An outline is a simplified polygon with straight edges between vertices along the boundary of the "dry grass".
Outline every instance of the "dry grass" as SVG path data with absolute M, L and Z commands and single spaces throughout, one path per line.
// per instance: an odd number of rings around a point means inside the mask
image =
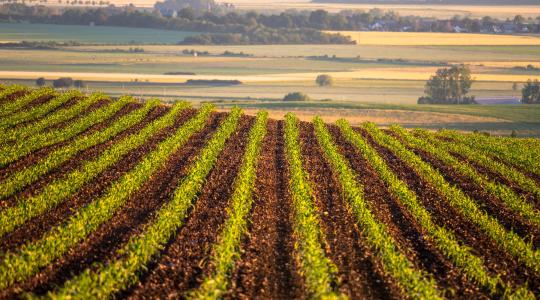
M 540 45 L 540 38 L 533 36 L 500 35 L 482 34 L 439 33 L 421 32 L 375 32 L 329 31 L 333 33 L 339 33 L 343 35 L 349 36 L 360 45 L 378 45 L 401 46 L 511 46 Z

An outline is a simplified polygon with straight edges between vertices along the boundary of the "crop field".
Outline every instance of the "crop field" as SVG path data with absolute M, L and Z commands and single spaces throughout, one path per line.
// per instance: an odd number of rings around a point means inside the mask
M 371 32 L 349 31 L 329 31 L 333 33 L 339 33 L 343 35 L 351 37 L 352 40 L 356 41 L 358 45 L 384 45 L 407 46 L 523 46 L 540 45 L 540 38 L 536 36 L 501 35 L 485 34 L 453 33 L 413 32 Z
M 195 109 L 186 102 L 165 105 L 156 100 L 141 102 L 127 95 L 114 100 L 102 93 L 60 92 L 49 88 L 31 89 L 18 85 L 0 86 L 0 299 L 27 298 L 139 298 L 240 299 L 267 298 L 384 299 L 502 299 L 533 299 L 540 296 L 540 143 L 539 139 L 499 137 L 442 130 L 405 129 L 396 125 L 383 129 L 370 122 L 353 126 L 344 118 L 328 124 L 317 116 L 306 122 L 289 112 L 282 120 L 271 119 L 265 110 L 249 115 L 237 107 L 220 112 L 210 103 Z

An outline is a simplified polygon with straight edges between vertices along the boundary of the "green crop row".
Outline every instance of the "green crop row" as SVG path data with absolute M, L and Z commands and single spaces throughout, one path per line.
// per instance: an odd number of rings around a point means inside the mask
M 228 214 L 228 218 L 223 225 L 223 229 L 213 249 L 213 253 L 211 259 L 211 263 L 215 268 L 212 274 L 205 278 L 201 286 L 190 295 L 192 298 L 203 299 L 219 299 L 226 293 L 229 283 L 228 279 L 235 262 L 240 256 L 240 248 L 242 238 L 247 229 L 248 221 L 248 216 L 251 210 L 253 202 L 252 194 L 255 187 L 256 172 L 258 160 L 264 138 L 266 134 L 267 112 L 259 112 L 255 124 L 251 130 L 249 136 L 249 142 L 245 151 L 241 168 L 235 180 L 233 193 L 230 201 L 230 205 L 227 210 Z
M 28 220 L 39 215 L 57 205 L 72 195 L 77 191 L 85 184 L 96 177 L 108 168 L 112 166 L 131 150 L 135 149 L 143 144 L 156 133 L 165 128 L 172 126 L 178 114 L 190 105 L 185 102 L 178 102 L 166 115 L 154 121 L 140 131 L 129 136 L 108 148 L 97 158 L 87 161 L 79 168 L 64 176 L 48 184 L 37 194 L 21 200 L 15 206 L 7 208 L 0 212 L 0 237 L 14 230 Z M 26 179 L 23 173 L 20 177 L 21 181 Z M 37 169 L 36 173 L 42 172 Z
M 384 224 L 377 221 L 370 209 L 364 198 L 363 188 L 358 182 L 356 176 L 345 158 L 339 152 L 337 146 L 333 143 L 332 138 L 321 118 L 316 117 L 313 121 L 315 128 L 315 133 L 319 144 L 323 150 L 326 158 L 332 167 L 332 171 L 339 180 L 348 203 L 360 226 L 368 244 L 375 252 L 382 263 L 386 272 L 396 279 L 400 286 L 410 299 L 438 299 L 442 298 L 434 280 L 424 272 L 415 268 L 414 264 L 402 253 L 399 250 L 394 240 Z
M 27 104 L 35 100 L 33 97 L 29 97 L 32 93 L 25 95 L 20 97 L 12 101 L 6 101 L 0 104 L 0 117 L 7 115 L 17 110 Z M 21 92 L 26 92 L 29 90 L 25 86 L 17 85 L 11 85 L 0 91 L 0 100 L 4 100 L 7 97 L 16 93 Z M 23 102 L 20 105 L 19 102 Z
M 145 106 L 126 115 L 120 118 L 103 130 L 95 132 L 91 134 L 77 137 L 70 143 L 51 152 L 47 156 L 36 163 L 23 169 L 11 174 L 0 183 L 0 199 L 11 196 L 24 187 L 34 182 L 50 171 L 66 162 L 78 153 L 91 147 L 105 142 L 124 131 L 141 122 L 152 109 L 159 105 L 159 101 L 148 101 Z
M 166 163 L 170 155 L 184 145 L 193 134 L 203 128 L 213 109 L 213 106 L 203 106 L 196 116 L 177 129 L 175 133 L 157 146 L 157 148 L 148 154 L 131 170 L 114 182 L 100 197 L 78 211 L 64 223 L 54 228 L 38 240 L 24 245 L 20 249 L 5 254 L 0 261 L 0 289 L 8 287 L 14 283 L 25 279 L 39 271 L 42 267 L 46 266 L 80 242 L 106 222 L 111 219 L 130 197 L 134 195 L 146 181 Z
M 299 136 L 298 119 L 290 113 L 285 116 L 285 152 L 290 172 L 289 190 L 291 194 L 293 206 L 294 223 L 293 227 L 295 239 L 295 246 L 301 271 L 305 279 L 307 289 L 313 298 L 335 298 L 344 297 L 334 291 L 332 287 L 335 281 L 335 275 L 337 268 L 326 255 L 323 246 L 325 241 L 325 237 L 320 225 L 320 222 L 314 201 L 314 196 L 310 185 L 308 173 L 303 168 L 303 164 Z
M 516 194 L 512 189 L 505 185 L 492 180 L 485 174 L 478 172 L 470 165 L 465 161 L 460 161 L 449 152 L 458 153 L 465 156 L 467 160 L 473 161 L 484 167 L 509 179 L 516 183 L 528 191 L 534 192 L 535 196 L 540 195 L 540 189 L 536 187 L 536 183 L 515 170 L 504 165 L 462 144 L 446 143 L 433 140 L 426 132 L 420 131 L 416 131 L 420 138 L 417 138 L 399 126 L 392 126 L 391 130 L 398 135 L 411 147 L 425 151 L 429 153 L 450 167 L 462 176 L 466 177 L 471 181 L 484 188 L 493 196 L 503 201 L 509 208 L 537 226 L 540 226 L 540 214 L 532 204 L 528 203 L 526 199 Z
M 524 241 L 522 238 L 513 232 L 507 230 L 494 218 L 478 207 L 474 200 L 465 195 L 460 189 L 455 186 L 448 183 L 440 173 L 413 152 L 409 150 L 396 139 L 390 136 L 385 134 L 372 123 L 368 123 L 363 126 L 378 144 L 390 150 L 407 164 L 414 169 L 423 180 L 437 189 L 441 195 L 445 197 L 447 201 L 461 213 L 490 237 L 503 249 L 536 272 L 540 272 L 540 252 L 534 249 L 533 245 Z
M 23 141 L 17 141 L 17 143 L 5 146 L 0 148 L 0 167 L 5 166 L 30 153 L 41 148 L 59 143 L 67 140 L 83 132 L 87 129 L 100 122 L 102 122 L 111 117 L 130 102 L 134 100 L 128 97 L 124 97 L 116 101 L 112 102 L 110 105 L 103 107 L 79 119 L 65 128 L 60 129 L 35 135 L 28 138 Z
M 44 103 L 22 111 L 7 116 L 0 120 L 0 129 L 5 130 L 8 128 L 12 127 L 24 122 L 31 121 L 44 116 L 72 99 L 76 97 L 80 97 L 83 95 L 78 91 L 71 91 L 58 95 L 50 95 L 55 97 Z
M 493 156 L 499 159 L 509 165 L 513 165 L 521 168 L 532 174 L 540 175 L 540 161 L 538 158 L 538 149 L 534 150 L 530 149 L 522 144 L 514 142 L 501 142 L 494 138 L 486 137 L 480 134 L 461 134 L 457 132 L 448 130 L 444 130 L 435 134 L 438 137 L 449 138 L 466 145 L 474 149 L 480 150 L 488 156 Z
M 492 276 L 486 268 L 483 260 L 472 253 L 470 248 L 460 243 L 452 232 L 441 226 L 435 224 L 430 214 L 422 205 L 418 200 L 416 194 L 408 188 L 407 184 L 396 176 L 381 156 L 364 140 L 362 136 L 354 131 L 345 120 L 339 120 L 337 123 L 347 141 L 353 145 L 369 163 L 388 187 L 393 196 L 405 205 L 411 214 L 415 219 L 427 232 L 436 247 L 447 257 L 452 261 L 454 265 L 480 286 L 486 289 L 494 296 L 501 295 L 511 299 L 525 299 L 530 298 L 534 299 L 526 288 L 519 288 L 515 293 L 497 276 Z
M 0 117 L 4 118 L 9 115 L 20 110 L 27 105 L 41 97 L 48 96 L 56 96 L 56 91 L 51 88 L 41 88 L 32 91 L 29 93 L 13 101 L 3 104 L 2 109 L 0 113 Z M 25 89 L 21 89 L 15 88 L 12 93 L 19 92 Z
M 214 166 L 225 145 L 226 141 L 235 130 L 242 113 L 240 109 L 234 108 L 189 168 L 188 174 L 181 180 L 172 200 L 159 209 L 154 220 L 150 223 L 140 235 L 132 237 L 124 247 L 119 250 L 119 257 L 107 264 L 100 264 L 95 268 L 85 270 L 82 274 L 70 280 L 56 293 L 49 293 L 50 298 L 58 298 L 105 299 L 137 282 L 138 278 L 138 272 L 143 271 L 150 260 L 160 252 L 178 229 L 182 226 L 190 208 L 203 187 L 208 174 Z
M 103 99 L 108 99 L 102 94 L 98 93 L 86 98 L 82 99 L 72 106 L 62 109 L 44 117 L 38 121 L 26 125 L 21 127 L 10 128 L 0 132 L 0 140 L 9 141 L 15 141 L 23 139 L 39 133 L 48 128 L 79 116 L 83 113 L 92 105 Z

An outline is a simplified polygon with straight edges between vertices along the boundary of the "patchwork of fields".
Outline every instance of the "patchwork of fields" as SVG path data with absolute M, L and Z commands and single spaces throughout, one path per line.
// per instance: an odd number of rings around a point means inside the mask
M 533 299 L 540 296 L 540 162 L 537 158 L 540 142 L 536 139 L 503 138 L 446 131 L 406 130 L 396 125 L 384 130 L 369 122 L 353 128 L 345 119 L 327 125 L 318 116 L 307 123 L 288 113 L 283 120 L 272 120 L 264 110 L 250 117 L 237 108 L 221 113 L 208 103 L 196 110 L 183 101 L 168 107 L 155 100 L 142 103 L 126 96 L 116 100 L 98 93 L 87 96 L 77 91 L 61 93 L 48 88 L 32 90 L 19 86 L 0 86 L 0 299 L 31 297 L 120 298 L 176 297 L 197 298 L 346 298 L 393 299 L 410 298 L 496 298 Z

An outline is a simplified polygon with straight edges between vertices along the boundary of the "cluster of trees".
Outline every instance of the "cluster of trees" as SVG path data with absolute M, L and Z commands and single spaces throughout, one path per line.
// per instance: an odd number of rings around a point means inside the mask
M 62 77 L 52 81 L 52 86 L 56 88 L 68 88 L 73 86 L 77 88 L 81 88 L 85 87 L 85 85 L 84 81 L 80 80 L 74 80 L 70 77 Z M 46 79 L 43 77 L 41 77 L 36 80 L 36 85 L 40 87 L 42 87 L 46 85 Z
M 522 103 L 529 104 L 540 104 L 540 84 L 538 80 L 534 80 L 534 81 L 529 80 L 524 86 L 522 90 Z
M 60 9 L 41 6 L 26 6 L 22 4 L 7 4 L 0 6 L 0 20 L 23 21 L 60 24 L 86 25 L 90 24 L 115 26 L 154 28 L 213 33 L 189 39 L 184 43 L 210 44 L 222 44 L 224 40 L 230 43 L 264 43 L 268 42 L 285 43 L 306 43 L 310 42 L 325 43 L 351 43 L 347 38 L 330 37 L 319 31 L 324 30 L 365 30 L 452 31 L 455 25 L 471 32 L 478 32 L 491 25 L 503 22 L 489 17 L 477 19 L 455 17 L 451 20 L 426 20 L 426 18 L 415 16 L 401 16 L 393 11 L 385 12 L 379 9 L 373 9 L 367 12 L 361 11 L 346 10 L 339 13 L 332 13 L 322 10 L 307 12 L 283 12 L 279 14 L 267 14 L 254 12 L 240 13 L 230 10 L 217 9 L 223 5 L 217 5 L 211 0 L 169 0 L 157 3 L 153 12 L 138 10 L 133 6 L 124 7 L 72 8 Z M 528 24 L 532 32 L 540 31 L 540 25 L 529 20 Z M 528 21 L 518 15 L 512 22 L 519 24 Z M 374 24 L 384 27 L 373 30 Z M 274 35 L 282 35 L 287 37 L 281 38 Z
M 425 92 L 426 95 L 419 98 L 417 104 L 476 104 L 474 96 L 468 98 L 467 94 L 472 86 L 473 81 L 469 67 L 462 65 L 457 66 L 453 66 L 450 68 L 440 68 L 433 77 L 426 83 Z
M 311 99 L 307 94 L 300 92 L 291 92 L 284 96 L 283 101 L 308 101 Z

